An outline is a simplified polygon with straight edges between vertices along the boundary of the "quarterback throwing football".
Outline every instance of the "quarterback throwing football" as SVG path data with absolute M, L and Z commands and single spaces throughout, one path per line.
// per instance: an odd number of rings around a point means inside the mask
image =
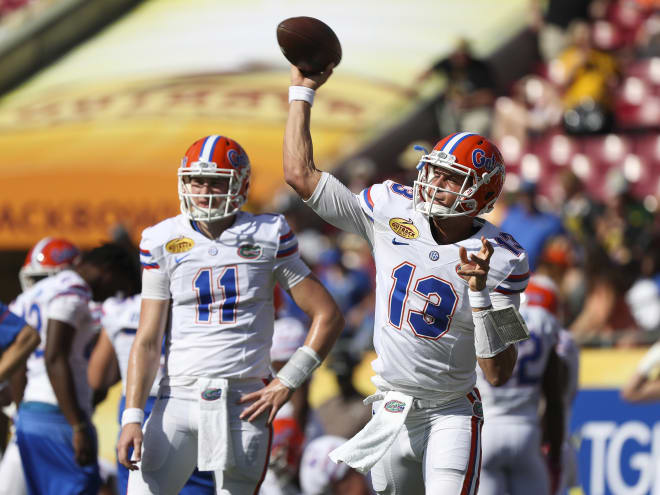
M 527 253 L 509 236 L 478 216 L 491 211 L 501 191 L 505 175 L 502 157 L 496 147 L 481 135 L 464 132 L 445 137 L 420 160 L 418 177 L 412 188 L 389 180 L 353 194 L 333 176 L 314 167 L 309 117 L 315 91 L 332 73 L 332 65 L 322 73 L 306 77 L 294 66 L 291 71 L 290 105 L 284 140 L 284 179 L 316 213 L 337 227 L 363 236 L 371 245 L 376 265 L 376 301 L 374 342 L 377 358 L 373 363 L 378 393 L 368 399 L 375 413 L 365 428 L 349 441 L 329 455 L 363 472 L 371 470 L 374 490 L 386 494 L 435 493 L 465 495 L 478 492 L 482 412 L 475 371 L 477 361 L 489 383 L 502 384 L 509 378 L 516 360 L 515 342 L 527 338 L 527 330 L 518 313 L 519 293 L 524 290 L 528 276 Z
M 282 215 L 254 215 L 240 210 L 247 197 L 251 166 L 243 147 L 227 137 L 212 135 L 196 141 L 186 153 L 178 172 L 181 214 L 144 230 L 140 247 L 143 273 L 140 319 L 127 370 L 126 403 L 118 449 L 118 460 L 129 469 L 128 494 L 177 494 L 197 465 L 200 471 L 213 471 L 216 493 L 237 494 L 256 493 L 266 472 L 271 437 L 270 422 L 295 389 L 304 382 L 328 352 L 344 324 L 335 302 L 299 257 L 296 238 Z M 269 356 L 273 332 L 273 290 L 276 283 L 290 292 L 297 305 L 307 313 L 312 321 L 307 339 L 270 383 Z M 163 337 L 166 331 L 165 368 L 157 399 L 142 432 L 143 407 L 159 367 Z

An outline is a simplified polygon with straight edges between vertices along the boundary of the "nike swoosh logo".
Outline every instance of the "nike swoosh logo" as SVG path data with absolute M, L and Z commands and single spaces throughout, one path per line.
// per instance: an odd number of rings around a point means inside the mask
M 392 240 L 392 244 L 395 245 L 409 245 L 409 243 L 404 242 L 400 242 L 395 239 L 397 238 L 393 238 Z
M 175 263 L 179 263 L 184 259 L 190 255 L 192 253 L 188 253 L 184 255 L 177 258 L 176 256 L 174 259 Z

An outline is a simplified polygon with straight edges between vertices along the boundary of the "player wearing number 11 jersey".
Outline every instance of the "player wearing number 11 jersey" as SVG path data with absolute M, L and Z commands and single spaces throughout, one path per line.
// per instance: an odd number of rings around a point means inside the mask
M 292 67 L 289 115 L 284 139 L 284 177 L 315 212 L 337 227 L 361 235 L 371 244 L 376 266 L 376 299 L 374 345 L 377 355 L 373 365 L 378 393 L 366 400 L 373 403 L 373 419 L 360 433 L 330 454 L 331 459 L 344 462 L 361 471 L 371 470 L 374 490 L 382 494 L 441 493 L 445 495 L 473 494 L 478 492 L 482 412 L 475 371 L 477 361 L 491 384 L 500 385 L 509 378 L 516 360 L 515 342 L 528 336 L 516 308 L 529 276 L 526 253 L 511 237 L 478 216 L 491 210 L 501 191 L 505 174 L 502 158 L 496 147 L 481 135 L 465 132 L 444 137 L 420 162 L 418 179 L 411 188 L 388 180 L 372 186 L 355 195 L 331 175 L 315 169 L 309 125 L 313 91 L 326 81 L 331 71 L 305 77 L 296 67 Z
M 140 320 L 127 367 L 126 408 L 122 415 L 122 430 L 118 445 L 118 460 L 130 470 L 127 494 L 178 493 L 195 468 L 213 473 L 217 494 L 256 494 L 266 472 L 272 434 L 269 426 L 278 409 L 289 399 L 294 389 L 304 382 L 329 351 L 344 323 L 332 298 L 300 259 L 296 238 L 282 215 L 254 215 L 240 210 L 246 200 L 250 174 L 248 155 L 234 140 L 214 134 L 195 142 L 188 150 L 179 169 L 179 194 L 182 214 L 144 230 L 140 247 L 143 272 Z M 273 293 L 276 282 L 290 293 L 300 308 L 310 316 L 311 325 L 307 340 L 267 386 L 274 318 Z M 142 432 L 143 409 L 159 366 L 164 333 L 165 337 L 165 367 L 156 402 Z M 134 458 L 129 458 L 129 448 L 134 447 Z

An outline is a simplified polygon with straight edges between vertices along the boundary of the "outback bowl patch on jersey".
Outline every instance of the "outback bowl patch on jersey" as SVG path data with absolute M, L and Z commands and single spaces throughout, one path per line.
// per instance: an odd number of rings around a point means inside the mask
M 189 251 L 193 248 L 195 243 L 192 239 L 185 237 L 180 237 L 169 241 L 165 246 L 166 251 L 173 254 L 177 254 Z
M 389 224 L 390 227 L 395 234 L 406 239 L 414 239 L 419 237 L 419 231 L 417 227 L 413 223 L 411 219 L 397 218 L 390 219 Z

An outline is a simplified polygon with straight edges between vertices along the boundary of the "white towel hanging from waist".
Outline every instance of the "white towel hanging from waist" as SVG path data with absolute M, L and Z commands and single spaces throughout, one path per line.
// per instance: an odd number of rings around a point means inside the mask
M 228 380 L 220 378 L 200 378 L 197 383 L 199 392 L 198 460 L 197 464 L 200 471 L 226 470 L 234 465 L 234 455 L 228 415 Z
M 352 438 L 329 454 L 330 459 L 334 462 L 343 462 L 364 474 L 368 472 L 385 454 L 391 446 L 402 427 L 411 408 L 413 401 L 413 397 L 396 391 L 388 391 L 384 395 L 382 404 L 365 427 Z M 376 394 L 375 400 L 379 400 L 381 394 Z

